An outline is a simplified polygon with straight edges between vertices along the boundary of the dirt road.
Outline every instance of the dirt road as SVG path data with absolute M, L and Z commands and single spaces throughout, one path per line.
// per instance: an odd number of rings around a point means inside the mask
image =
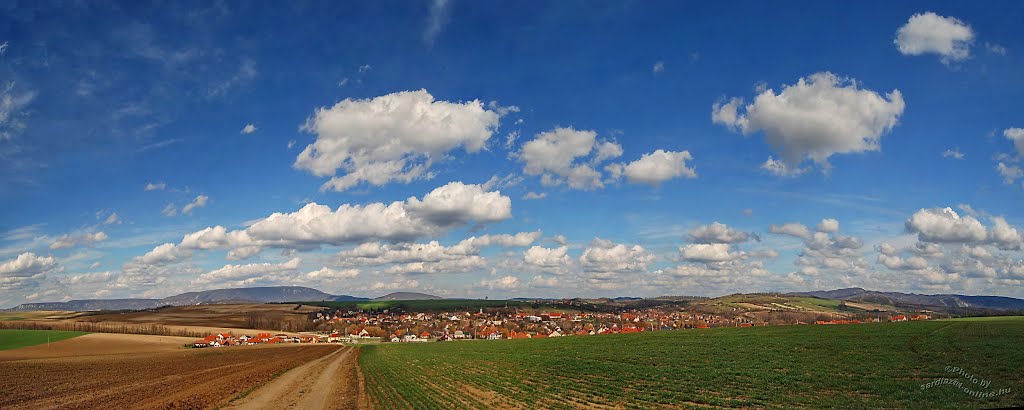
M 310 409 L 367 409 L 367 397 L 358 370 L 357 360 L 358 350 L 351 347 L 345 347 L 333 353 L 295 368 L 289 371 L 229 404 L 229 408 L 272 408 L 276 409 L 287 408 Z

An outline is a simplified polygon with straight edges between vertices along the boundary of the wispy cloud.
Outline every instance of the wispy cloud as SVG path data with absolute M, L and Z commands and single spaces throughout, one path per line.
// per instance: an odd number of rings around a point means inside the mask
M 423 41 L 428 47 L 432 47 L 435 42 L 437 37 L 448 22 L 448 11 L 450 0 L 434 0 L 430 9 L 426 27 L 423 34 Z
M 145 152 L 156 149 L 162 148 L 176 143 L 183 142 L 185 139 L 177 138 L 172 138 L 145 145 L 141 147 L 136 150 L 138 152 Z

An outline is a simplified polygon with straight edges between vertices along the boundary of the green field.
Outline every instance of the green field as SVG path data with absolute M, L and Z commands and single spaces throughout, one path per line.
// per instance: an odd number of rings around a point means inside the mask
M 36 345 L 68 339 L 87 334 L 86 332 L 64 331 L 32 330 L 18 330 L 0 329 L 0 350 L 7 350 Z
M 530 303 L 519 301 L 491 300 L 463 299 L 441 299 L 439 300 L 407 300 L 385 301 L 326 301 L 304 302 L 292 302 L 305 305 L 335 308 L 360 309 L 366 310 L 371 309 L 387 309 L 402 308 L 408 311 L 424 312 L 437 311 L 472 310 L 484 308 L 523 307 L 535 306 Z
M 984 408 L 1024 404 L 1024 320 L 1018 317 L 988 320 L 938 321 L 826 326 L 807 325 L 683 330 L 622 335 L 564 337 L 547 339 L 380 345 L 362 347 L 360 361 L 371 397 L 380 408 L 578 408 L 585 407 L 650 408 L 654 407 L 857 408 Z M 974 386 L 974 391 L 993 392 L 1008 388 L 1011 392 L 987 399 L 976 398 L 949 385 L 922 388 L 923 384 L 940 377 L 957 378 L 946 366 L 955 366 L 992 383 L 987 389 Z

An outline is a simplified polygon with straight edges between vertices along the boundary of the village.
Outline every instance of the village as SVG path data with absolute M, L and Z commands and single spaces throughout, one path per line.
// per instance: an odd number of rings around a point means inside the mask
M 476 312 L 423 312 L 415 313 L 387 310 L 361 310 L 329 309 L 312 314 L 310 319 L 320 330 L 297 335 L 260 333 L 255 336 L 236 336 L 226 333 L 215 334 L 193 342 L 193 348 L 294 343 L 411 343 L 468 340 L 532 339 L 553 337 L 582 336 L 728 327 L 746 327 L 780 325 L 741 315 L 720 315 L 679 311 L 668 312 L 660 309 L 638 309 L 621 312 L 527 312 L 510 309 L 480 309 Z M 884 317 L 879 316 L 863 318 L 833 318 L 810 321 L 793 321 L 782 325 L 848 325 L 884 321 L 893 322 L 930 320 L 929 314 L 908 315 L 896 314 Z

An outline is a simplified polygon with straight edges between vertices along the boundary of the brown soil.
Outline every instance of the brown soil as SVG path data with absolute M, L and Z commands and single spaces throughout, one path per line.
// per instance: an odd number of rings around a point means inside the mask
M 309 313 L 319 311 L 324 308 L 312 306 L 289 304 L 213 304 L 189 306 L 168 307 L 152 310 L 118 313 L 88 315 L 74 319 L 79 321 L 102 322 L 115 322 L 139 324 L 154 324 L 196 327 L 206 327 L 247 328 L 250 324 L 250 316 L 257 315 L 268 320 L 278 321 L 297 320 L 304 320 Z
M 367 409 L 367 395 L 361 389 L 357 372 L 357 361 L 358 349 L 346 347 L 329 355 L 295 368 L 257 389 L 232 402 L 229 408 L 287 408 L 316 409 Z
M 124 334 L 92 333 L 66 340 L 16 349 L 0 351 L 0 361 L 71 357 L 93 356 L 164 352 L 182 350 L 184 344 L 193 342 L 194 338 Z
M 288 370 L 338 351 L 339 346 L 309 345 L 286 345 L 199 349 L 182 349 L 177 351 L 23 360 L 0 362 L 0 408 L 11 409 L 63 408 L 211 408 L 223 405 L 244 392 L 252 390 Z

